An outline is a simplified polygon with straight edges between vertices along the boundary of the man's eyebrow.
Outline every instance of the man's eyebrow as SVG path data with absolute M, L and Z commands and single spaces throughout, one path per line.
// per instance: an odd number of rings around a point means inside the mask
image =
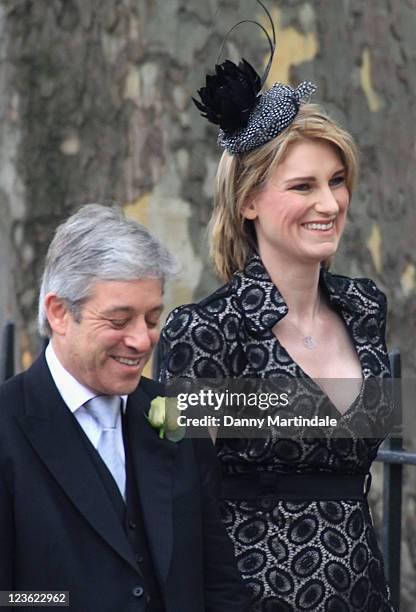
M 121 305 L 115 305 L 109 307 L 102 311 L 102 315 L 112 314 L 115 312 L 124 312 L 129 313 L 133 311 L 132 307 Z
M 127 314 L 131 314 L 135 310 L 131 306 L 121 305 L 115 305 L 111 306 L 103 311 L 102 312 L 103 315 L 106 316 L 113 314 L 117 312 L 122 312 Z M 161 312 L 163 309 L 163 304 L 161 303 L 150 310 L 146 313 L 152 313 Z
M 148 313 L 156 313 L 156 312 L 160 313 L 163 309 L 164 305 L 162 303 L 149 310 Z

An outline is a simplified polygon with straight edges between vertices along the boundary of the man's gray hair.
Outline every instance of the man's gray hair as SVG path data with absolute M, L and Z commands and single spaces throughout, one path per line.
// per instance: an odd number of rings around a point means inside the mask
M 145 278 L 166 279 L 178 273 L 178 265 L 173 255 L 146 228 L 130 218 L 125 217 L 121 208 L 114 206 L 109 207 L 98 204 L 87 204 L 58 227 L 47 253 L 39 297 L 38 321 L 39 331 L 42 336 L 50 336 L 52 332 L 45 313 L 44 302 L 47 293 L 53 292 L 66 301 L 75 319 L 80 320 L 82 302 L 91 296 L 94 281 L 135 280 Z

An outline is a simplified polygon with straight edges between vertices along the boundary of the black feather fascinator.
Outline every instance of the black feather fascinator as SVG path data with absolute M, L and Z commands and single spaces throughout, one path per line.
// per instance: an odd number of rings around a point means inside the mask
M 256 103 L 261 87 L 261 78 L 254 69 L 246 60 L 242 59 L 238 66 L 228 59 L 221 64 L 215 66 L 216 75 L 206 75 L 206 86 L 198 90 L 201 102 L 193 98 L 194 103 L 201 112 L 202 116 L 212 123 L 219 125 L 222 130 L 232 132 L 247 125 L 250 114 Z
M 260 146 L 273 138 L 292 122 L 297 113 L 302 99 L 315 91 L 317 87 L 309 82 L 303 82 L 295 89 L 281 83 L 275 83 L 271 89 L 261 94 L 261 90 L 268 76 L 273 60 L 276 44 L 276 37 L 274 25 L 271 15 L 261 0 L 256 0 L 266 13 L 271 26 L 272 38 L 261 24 L 253 20 L 244 20 L 237 23 L 228 32 L 220 49 L 219 58 L 229 33 L 242 23 L 252 23 L 261 28 L 267 38 L 270 49 L 269 61 L 261 77 L 249 62 L 242 58 L 238 65 L 228 59 L 215 66 L 215 75 L 206 75 L 206 85 L 198 90 L 200 101 L 192 98 L 201 115 L 210 122 L 219 125 L 220 129 L 218 141 L 220 145 L 232 154 L 244 153 Z

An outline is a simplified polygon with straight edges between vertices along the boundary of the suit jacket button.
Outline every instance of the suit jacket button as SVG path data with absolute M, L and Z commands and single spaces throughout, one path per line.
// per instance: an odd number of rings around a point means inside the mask
M 141 586 L 137 586 L 133 588 L 132 592 L 133 596 L 138 598 L 143 596 L 144 590 Z
M 143 561 L 143 556 L 138 553 L 136 555 L 136 559 L 137 563 L 142 563 Z
M 128 525 L 130 529 L 134 530 L 136 528 L 136 524 L 133 520 L 129 520 Z

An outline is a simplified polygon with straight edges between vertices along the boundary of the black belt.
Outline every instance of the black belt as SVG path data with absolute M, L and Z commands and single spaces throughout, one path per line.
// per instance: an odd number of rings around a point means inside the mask
M 272 496 L 280 500 L 295 501 L 334 500 L 364 500 L 369 492 L 371 484 L 371 473 L 354 475 L 326 473 L 279 474 L 274 472 L 257 472 L 253 474 L 246 474 L 224 475 L 222 482 L 222 499 L 246 500 L 255 499 L 259 497 Z

